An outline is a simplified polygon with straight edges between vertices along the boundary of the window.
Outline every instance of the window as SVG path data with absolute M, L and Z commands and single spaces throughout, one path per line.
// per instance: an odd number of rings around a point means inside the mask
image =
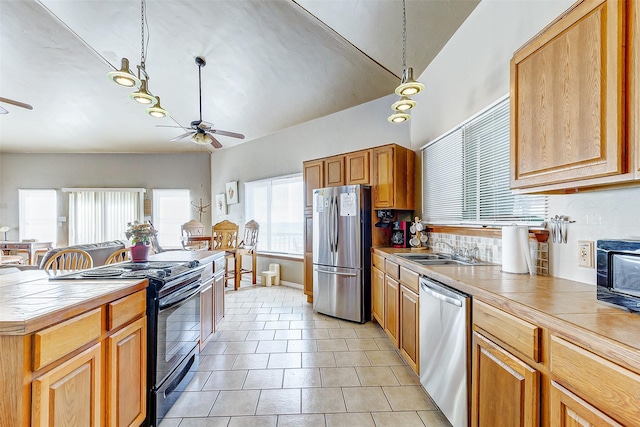
M 154 227 L 158 232 L 158 242 L 162 247 L 169 248 L 181 247 L 181 225 L 190 220 L 190 191 L 187 189 L 153 189 L 153 223 Z
M 50 189 L 19 189 L 19 239 L 36 239 L 43 242 L 53 242 L 54 247 L 57 240 L 57 195 L 56 190 Z
M 423 147 L 423 217 L 427 222 L 445 224 L 475 223 L 484 225 L 519 222 L 517 223 L 535 224 L 543 221 L 547 214 L 547 200 L 546 196 L 516 195 L 509 190 L 510 174 L 509 98 L 505 97 L 444 135 Z
M 260 224 L 257 249 L 262 252 L 293 254 L 303 255 L 303 187 L 302 174 L 296 174 L 282 177 L 278 177 L 245 183 L 245 193 L 246 197 L 245 210 L 245 217 L 247 221 L 253 219 Z
M 126 240 L 125 232 L 127 228 L 127 223 L 136 220 L 142 220 L 144 189 L 126 188 L 121 189 L 99 188 L 71 188 L 62 190 L 69 193 L 69 245 L 94 243 L 113 240 Z

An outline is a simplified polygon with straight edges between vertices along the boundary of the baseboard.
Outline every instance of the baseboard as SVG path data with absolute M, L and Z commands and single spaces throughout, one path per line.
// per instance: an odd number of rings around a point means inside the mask
M 280 281 L 280 285 L 285 285 L 283 286 L 291 287 L 297 289 L 304 290 L 304 288 L 302 284 L 281 280 Z M 258 279 L 257 277 L 257 284 L 260 284 L 262 287 L 262 281 L 260 276 Z

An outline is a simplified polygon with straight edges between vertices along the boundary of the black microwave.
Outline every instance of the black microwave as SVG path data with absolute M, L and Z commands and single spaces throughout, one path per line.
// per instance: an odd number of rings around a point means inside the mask
M 640 240 L 597 240 L 597 299 L 623 307 L 631 311 L 640 312 Z

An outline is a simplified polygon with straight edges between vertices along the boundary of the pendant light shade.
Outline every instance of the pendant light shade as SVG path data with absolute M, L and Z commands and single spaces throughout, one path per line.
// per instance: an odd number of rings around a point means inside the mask
M 411 116 L 409 114 L 403 113 L 395 113 L 388 117 L 388 121 L 392 123 L 401 123 L 410 120 Z
M 147 87 L 147 79 L 142 79 L 140 88 L 137 91 L 130 94 L 129 97 L 140 104 L 144 104 L 150 106 L 154 106 L 158 103 L 158 99 L 149 93 Z
M 158 103 L 154 105 L 156 106 L 148 107 L 146 110 L 147 114 L 151 115 L 150 116 L 158 118 L 169 117 L 169 115 L 168 111 L 167 111 L 161 107 L 160 102 L 160 98 L 156 96 L 157 102 Z
M 128 59 L 123 57 L 120 70 L 108 72 L 107 76 L 110 80 L 119 85 L 125 87 L 134 87 L 139 88 L 141 85 L 141 81 L 133 74 L 129 68 L 129 63 Z
M 395 89 L 395 93 L 400 96 L 411 96 L 419 93 L 424 90 L 425 86 L 418 82 L 413 79 L 413 71 L 411 67 L 404 69 L 403 77 L 399 86 Z
M 407 111 L 411 109 L 416 106 L 416 101 L 415 101 L 410 98 L 406 96 L 403 96 L 391 106 L 392 110 L 399 112 L 402 112 Z

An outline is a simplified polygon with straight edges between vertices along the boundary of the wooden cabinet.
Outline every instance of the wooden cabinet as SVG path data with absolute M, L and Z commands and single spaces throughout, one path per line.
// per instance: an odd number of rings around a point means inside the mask
M 384 330 L 394 345 L 397 347 L 399 346 L 399 333 L 400 321 L 399 314 L 400 292 L 400 286 L 399 282 L 386 274 L 384 282 L 385 309 L 384 326 Z
M 372 316 L 373 320 L 377 321 L 380 326 L 384 328 L 385 326 L 384 319 L 385 297 L 384 293 L 385 289 L 385 279 L 384 272 L 375 266 L 371 266 L 371 284 L 372 306 Z
M 307 297 L 307 302 L 313 302 L 313 228 L 313 217 L 311 213 L 305 214 L 304 221 L 304 258 L 303 262 L 304 278 L 304 293 Z
M 511 427 L 515 426 L 530 427 L 536 427 L 540 425 L 540 377 L 539 372 L 529 365 L 478 333 L 474 331 L 472 343 L 472 363 L 473 371 L 472 380 L 471 427 Z
M 370 174 L 370 150 L 363 150 L 345 155 L 346 185 L 355 185 L 359 184 L 364 185 L 371 185 Z
M 112 335 L 107 340 L 107 419 L 107 426 L 140 426 L 146 417 L 146 398 L 147 384 L 146 367 L 147 355 L 146 351 L 147 329 L 146 318 L 140 318 Z
M 400 288 L 400 335 L 399 344 L 400 352 L 405 359 L 416 373 L 419 373 L 419 295 L 402 284 Z
M 373 177 L 372 181 L 373 193 L 373 209 L 387 209 L 410 210 L 414 210 L 414 169 L 415 153 L 411 150 L 395 144 L 384 146 L 372 149 L 373 163 Z
M 344 156 L 340 155 L 324 159 L 324 170 L 325 174 L 324 179 L 324 187 L 341 186 L 345 184 L 345 161 Z
M 623 426 L 599 410 L 553 381 L 551 383 L 550 398 L 551 417 L 550 427 L 602 427 L 606 426 L 621 427 Z
M 203 268 L 202 277 L 203 284 L 200 293 L 200 352 L 205 347 L 223 322 L 225 315 L 225 301 L 224 297 L 225 285 L 224 274 L 225 276 L 225 257 L 221 255 Z
M 225 288 L 224 271 L 225 270 L 221 269 L 214 274 L 213 289 L 214 308 L 213 312 L 214 320 L 213 327 L 214 325 L 214 331 L 218 331 L 224 320 L 225 316 Z
M 200 352 L 207 345 L 214 332 L 214 300 L 213 277 L 203 284 L 200 293 Z
M 312 161 L 303 162 L 303 174 L 305 198 L 305 210 L 311 211 L 313 207 L 313 189 L 324 187 L 324 160 L 314 160 Z
M 102 350 L 101 343 L 97 343 L 69 360 L 34 379 L 32 383 L 32 426 L 53 427 L 62 427 L 72 425 L 94 427 L 102 426 L 102 395 L 103 391 L 102 374 Z
M 628 89 L 627 116 L 628 135 L 627 136 L 629 143 L 635 151 L 635 179 L 640 179 L 640 70 L 640 4 L 636 1 L 628 1 L 627 50 L 628 48 L 627 57 L 628 58 L 626 72 Z
M 533 191 L 551 185 L 550 190 L 602 184 L 624 179 L 629 180 L 629 170 L 628 143 L 625 128 L 625 29 L 626 5 L 624 1 L 608 0 L 586 0 L 576 4 L 568 13 L 564 14 L 514 54 L 511 65 L 511 188 Z M 628 72 L 637 77 L 637 69 Z

